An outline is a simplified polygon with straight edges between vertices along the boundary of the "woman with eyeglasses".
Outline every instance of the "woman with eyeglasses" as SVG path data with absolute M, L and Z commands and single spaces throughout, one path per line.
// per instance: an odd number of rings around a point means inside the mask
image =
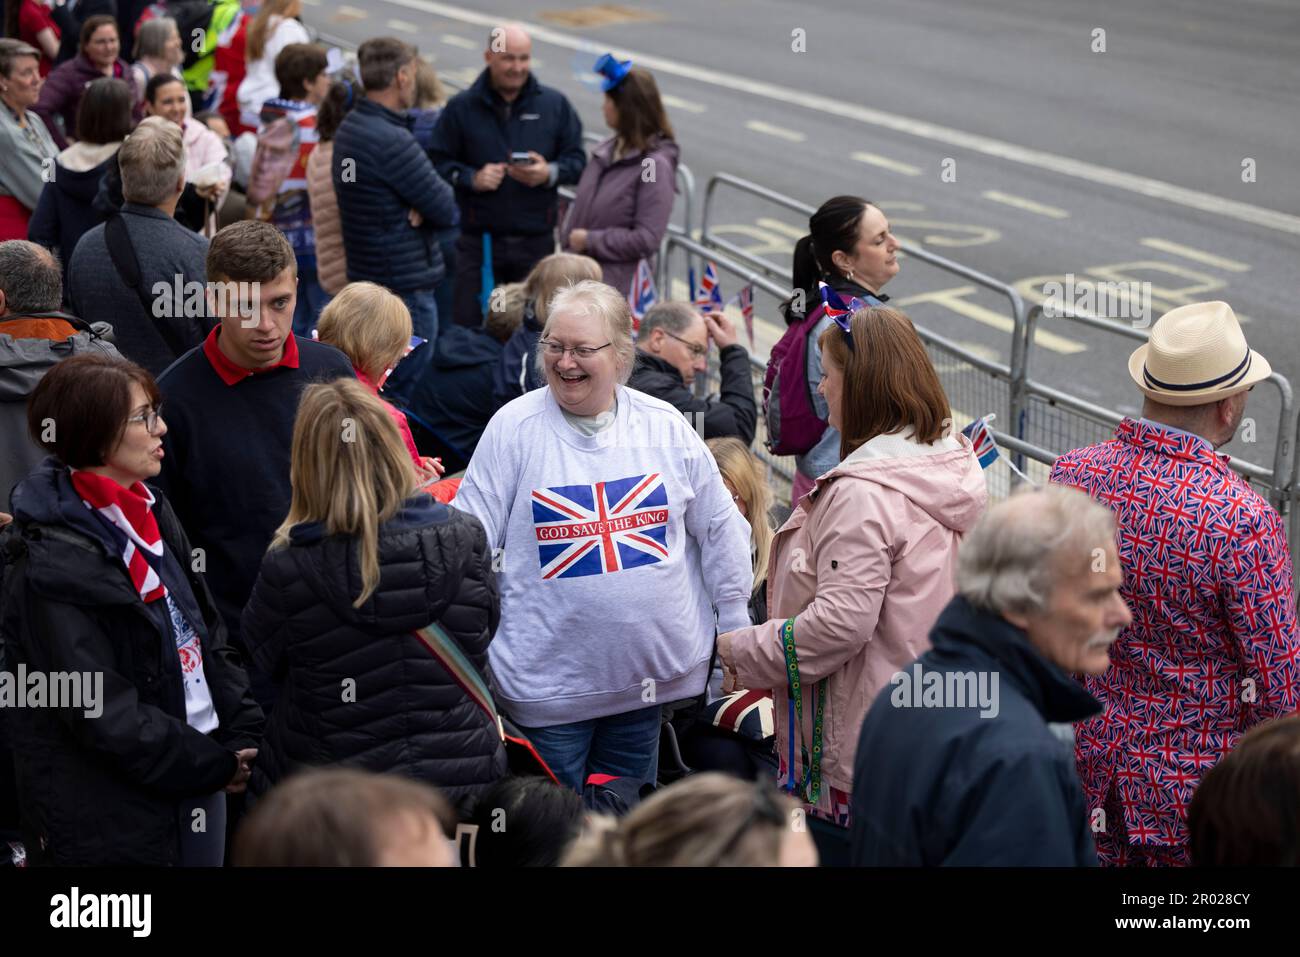
M 79 106 L 89 84 L 100 77 L 122 79 L 129 87 L 134 120 L 138 121 L 143 116 L 142 91 L 137 89 L 129 66 L 120 56 L 121 47 L 116 20 L 111 15 L 90 16 L 81 27 L 79 52 L 76 57 L 57 66 L 47 77 L 34 111 L 41 116 L 55 141 L 61 150 L 81 137 L 77 127 Z
M 9 668 L 45 675 L 51 696 L 59 684 L 65 693 L 40 705 L 7 710 L 4 716 L 12 743 L 26 850 L 33 863 L 59 865 L 222 865 L 225 835 L 225 794 L 244 791 L 264 723 L 238 656 L 226 645 L 225 628 L 201 573 L 202 563 L 165 498 L 147 483 L 160 472 L 166 424 L 159 413 L 160 392 L 147 370 L 121 359 L 86 354 L 66 359 L 45 374 L 27 402 L 31 438 L 52 454 L 12 492 L 14 523 L 0 537 L 8 566 L 0 608 Z
M 804 803 L 823 863 L 847 865 L 854 754 L 867 708 L 892 675 L 928 648 L 928 630 L 953 593 L 958 544 L 983 511 L 987 498 L 983 474 L 968 438 L 954 431 L 947 397 L 925 348 L 908 317 L 888 307 L 871 307 L 834 319 L 819 339 L 824 371 L 817 389 L 827 403 L 830 425 L 841 436 L 840 463 L 821 476 L 776 535 L 772 547 L 768 621 L 720 636 L 718 653 L 724 669 L 724 693 L 737 688 L 773 690 L 780 785 Z
M 649 782 L 656 781 L 661 706 L 703 694 L 717 632 L 745 626 L 752 583 L 747 526 L 728 495 L 712 457 L 692 426 L 672 406 L 624 386 L 634 359 L 631 316 L 625 295 L 603 283 L 584 281 L 560 290 L 551 301 L 538 349 L 547 385 L 510 402 L 491 419 L 473 455 L 456 503 L 479 518 L 500 555 L 501 624 L 491 648 L 492 671 L 500 685 L 499 703 L 527 733 L 562 783 L 580 792 L 593 772 Z
M 823 374 L 820 338 L 833 322 L 825 310 L 819 287 L 823 282 L 847 304 L 856 297 L 862 305 L 881 305 L 890 299 L 880 291 L 898 272 L 898 243 L 881 208 L 858 196 L 836 196 L 823 203 L 809 220 L 810 232 L 797 242 L 793 253 L 792 285 L 794 292 L 783 308 L 788 326 L 798 326 L 798 334 L 804 336 L 807 386 L 814 391 Z M 840 434 L 828 420 L 827 404 L 819 392 L 811 393 L 811 409 L 782 403 L 782 433 L 787 443 L 792 434 L 798 443 L 786 450 L 795 454 L 796 473 L 792 486 L 792 506 L 797 505 L 819 477 L 840 462 Z M 809 417 L 806 424 L 795 419 L 800 415 Z
M 42 118 L 34 112 L 44 81 L 39 71 L 40 51 L 15 39 L 0 38 L 0 242 L 27 238 L 29 222 L 53 166 L 58 150 Z

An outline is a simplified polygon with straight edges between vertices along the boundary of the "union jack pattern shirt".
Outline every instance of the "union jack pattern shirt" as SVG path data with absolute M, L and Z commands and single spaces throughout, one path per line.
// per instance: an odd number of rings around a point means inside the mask
M 1200 437 L 1145 421 L 1123 420 L 1112 441 L 1070 452 L 1058 459 L 1051 473 L 1052 482 L 1078 487 L 1116 512 L 1119 554 L 1125 572 L 1121 592 L 1134 618 L 1111 649 L 1111 666 L 1103 676 L 1085 678 L 1087 690 L 1106 706 L 1103 715 L 1076 727 L 1076 760 L 1090 808 L 1102 808 L 1111 787 L 1116 789 L 1130 844 L 1169 846 L 1187 843 L 1186 811 L 1199 778 L 1233 748 L 1245 730 L 1296 710 L 1300 679 L 1300 655 L 1290 557 L 1281 516 Z

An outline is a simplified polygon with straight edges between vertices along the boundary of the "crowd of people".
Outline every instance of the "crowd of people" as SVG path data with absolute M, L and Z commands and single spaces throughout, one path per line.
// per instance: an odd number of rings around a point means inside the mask
M 881 290 L 899 274 L 898 243 L 881 208 L 855 195 L 827 199 L 794 249 L 792 289 L 760 402 L 734 321 L 709 302 L 663 301 L 634 314 L 637 271 L 653 265 L 672 211 L 679 146 L 651 72 L 608 55 L 596 63 L 610 135 L 587 155 L 574 105 L 533 75 L 528 32 L 510 23 L 490 31 L 478 80 L 449 100 L 414 45 L 385 36 L 361 44 L 354 74 L 336 64 L 300 23 L 301 0 L 270 0 L 252 17 L 214 2 L 220 38 L 186 55 L 182 23 L 152 7 L 125 21 L 85 10 L 74 50 L 42 2 L 8 2 L 0 51 L 0 526 L 0 673 L 102 675 L 102 707 L 0 705 L 0 827 L 15 858 L 36 864 L 557 866 L 1294 864 L 1300 854 L 1300 657 L 1291 560 L 1280 515 L 1215 453 L 1239 428 L 1251 387 L 1271 373 L 1225 302 L 1187 304 L 1161 317 L 1128 365 L 1144 409 L 1109 441 L 1060 456 L 1048 485 L 990 504 L 982 467 L 914 325 Z M 791 499 L 777 503 L 754 446 L 759 437 L 798 466 Z M 712 360 L 719 394 L 702 387 Z

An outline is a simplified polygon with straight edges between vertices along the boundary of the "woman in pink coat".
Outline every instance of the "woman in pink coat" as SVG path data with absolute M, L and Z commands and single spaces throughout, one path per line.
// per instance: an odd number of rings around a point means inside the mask
M 187 115 L 190 101 L 184 81 L 170 74 L 163 73 L 154 75 L 147 83 L 145 89 L 146 113 L 166 119 L 181 127 L 186 157 L 186 180 L 205 201 L 211 204 L 204 230 L 205 235 L 215 235 L 217 214 L 227 198 L 233 173 L 228 152 L 221 137 L 201 122 Z
M 821 476 L 778 533 L 771 547 L 769 621 L 720 636 L 719 649 L 728 691 L 735 687 L 774 690 L 780 783 L 805 802 L 823 864 L 847 863 L 854 752 L 866 709 L 893 674 L 928 648 L 928 630 L 954 592 L 953 575 L 959 542 L 984 509 L 988 497 L 981 469 L 967 437 L 953 433 L 947 397 L 924 347 L 905 314 L 886 307 L 872 307 L 840 320 L 820 336 L 825 373 L 818 387 L 829 407 L 831 425 L 841 431 L 841 463 Z

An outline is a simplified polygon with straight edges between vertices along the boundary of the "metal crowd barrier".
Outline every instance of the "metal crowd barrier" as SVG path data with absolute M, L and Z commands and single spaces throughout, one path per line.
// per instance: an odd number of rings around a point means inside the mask
M 1036 481 L 1062 452 L 1109 439 L 1123 414 L 1030 378 L 1033 334 L 1044 307 L 1027 304 L 1019 290 L 995 278 L 909 243 L 899 244 L 906 255 L 1006 297 L 1012 322 L 1009 365 L 989 361 L 921 326 L 916 331 L 931 350 L 953 407 L 975 414 L 998 413 L 993 432 L 996 442 L 1014 454 L 1016 463 Z M 705 189 L 698 246 L 690 251 L 700 258 L 710 258 L 722 269 L 720 253 L 730 260 L 728 271 L 764 277 L 781 284 L 788 283 L 788 271 L 776 263 L 742 249 L 714 232 L 715 194 L 724 186 L 808 217 L 816 210 L 810 205 L 733 174 L 721 172 L 711 177 Z M 1292 542 L 1300 542 L 1300 508 L 1291 513 L 1290 499 L 1300 497 L 1300 458 L 1291 454 L 1300 444 L 1300 422 L 1293 425 L 1294 405 L 1291 384 L 1276 372 L 1267 379 L 1278 390 L 1277 437 L 1270 467 L 1233 457 L 1231 467 L 1258 486 L 1282 515 L 1290 513 Z M 1062 317 L 1100 331 L 1144 342 L 1147 332 L 1068 307 L 1061 311 Z

